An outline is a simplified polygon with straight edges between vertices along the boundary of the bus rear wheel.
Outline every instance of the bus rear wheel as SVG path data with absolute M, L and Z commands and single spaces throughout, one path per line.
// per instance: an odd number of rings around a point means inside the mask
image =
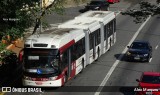
M 111 42 L 112 44 L 111 40 L 111 38 L 109 42 L 109 47 L 108 51 L 110 51 L 111 47 Z
M 84 67 L 84 60 L 83 58 L 81 63 L 82 67 L 82 71 L 81 69 L 80 73 L 84 72 L 83 71 Z
M 100 51 L 98 47 L 98 51 L 97 54 L 98 56 L 96 60 L 94 61 L 98 61 L 98 59 L 100 56 Z

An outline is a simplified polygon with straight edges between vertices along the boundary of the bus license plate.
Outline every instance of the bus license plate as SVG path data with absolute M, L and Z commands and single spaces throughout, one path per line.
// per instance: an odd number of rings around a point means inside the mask
M 42 82 L 39 81 L 34 83 L 38 84 L 36 85 L 42 85 Z
M 133 58 L 136 60 L 139 60 L 140 58 L 141 57 L 137 56 Z

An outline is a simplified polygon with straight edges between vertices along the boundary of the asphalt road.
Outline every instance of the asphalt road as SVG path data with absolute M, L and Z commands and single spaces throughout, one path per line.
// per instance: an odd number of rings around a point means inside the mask
M 85 5 L 82 6 L 72 7 L 71 7 L 64 9 L 64 11 L 63 15 L 57 14 L 58 13 L 53 13 L 49 15 L 48 15 L 44 18 L 44 22 L 45 21 L 50 24 L 54 24 L 66 22 L 64 21 L 69 20 L 75 18 L 73 17 L 80 15 L 78 14 L 82 14 L 78 11 L 82 9 L 83 9 Z M 110 6 L 109 10 L 114 11 L 121 11 L 132 8 L 133 6 L 143 0 L 120 0 L 121 2 L 113 4 L 110 4 Z
M 116 23 L 117 29 L 116 28 L 117 34 L 117 40 L 116 44 L 112 47 L 110 51 L 100 57 L 98 61 L 94 62 L 86 67 L 81 74 L 79 74 L 74 78 L 67 82 L 65 87 L 59 88 L 55 88 L 47 89 L 42 93 L 7 93 L 4 95 L 131 95 L 135 93 L 128 93 L 121 91 L 116 90 L 115 88 L 125 86 L 136 86 L 139 84 L 134 80 L 139 79 L 143 71 L 154 71 L 159 72 L 160 61 L 159 57 L 160 49 L 159 47 L 160 43 L 160 34 L 159 29 L 160 25 L 159 23 L 160 17 L 156 16 L 151 18 L 142 29 L 139 34 L 136 38 L 136 40 L 146 40 L 150 42 L 153 48 L 153 58 L 150 63 L 131 62 L 127 62 L 123 59 L 125 58 L 119 59 L 119 56 L 123 55 L 122 52 L 126 47 L 133 36 L 137 31 L 141 25 L 142 24 L 135 24 L 132 17 L 119 15 L 117 17 L 117 25 Z M 122 0 L 121 2 L 116 4 L 112 4 L 110 10 L 116 11 L 120 11 L 124 10 L 128 8 L 137 7 L 137 5 L 136 4 L 141 0 Z M 49 23 L 55 22 L 56 23 L 61 23 L 66 20 L 71 19 L 75 16 L 79 14 L 78 10 L 82 8 L 80 7 L 76 8 L 68 8 L 66 13 L 69 15 L 63 17 L 66 19 L 60 20 L 62 19 L 61 17 L 59 20 L 55 19 L 52 14 L 50 17 L 48 17 Z M 101 93 L 97 94 L 95 93 L 112 66 L 116 61 L 117 60 L 121 60 L 120 61 L 108 80 L 105 84 L 105 87 L 102 89 Z M 70 89 L 75 89 L 82 90 L 82 92 L 76 92 L 72 91 L 68 92 L 65 89 L 64 92 L 56 92 L 66 87 L 67 86 L 73 87 Z M 106 87 L 112 91 L 113 92 L 107 92 L 106 93 L 107 89 L 103 89 Z M 149 1 L 153 2 L 156 0 L 151 0 Z M 87 86 L 92 86 L 90 87 L 85 87 Z M 49 19 L 54 18 L 53 20 Z M 75 87 L 78 86 L 78 88 Z

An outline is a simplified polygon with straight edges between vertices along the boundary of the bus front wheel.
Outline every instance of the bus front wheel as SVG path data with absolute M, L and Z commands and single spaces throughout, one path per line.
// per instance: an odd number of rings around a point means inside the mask
M 68 79 L 68 77 L 66 73 L 64 76 L 64 83 L 66 83 Z

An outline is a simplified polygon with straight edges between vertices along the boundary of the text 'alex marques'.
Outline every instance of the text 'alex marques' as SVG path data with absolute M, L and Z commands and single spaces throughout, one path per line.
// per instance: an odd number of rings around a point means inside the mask
M 160 90 L 157 88 L 134 88 L 134 91 L 147 91 L 154 92 L 158 92 Z

